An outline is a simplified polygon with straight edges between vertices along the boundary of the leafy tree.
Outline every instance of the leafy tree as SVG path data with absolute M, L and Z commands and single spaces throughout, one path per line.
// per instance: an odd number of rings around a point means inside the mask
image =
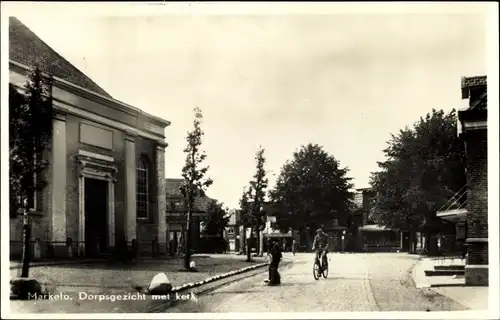
M 50 77 L 46 78 L 37 66 L 30 71 L 29 78 L 24 87 L 24 92 L 19 92 L 13 85 L 9 84 L 9 149 L 10 169 L 9 176 L 10 198 L 10 213 L 12 217 L 17 216 L 19 210 L 26 201 L 28 208 L 32 208 L 35 200 L 33 196 L 35 191 L 41 190 L 45 187 L 46 183 L 41 174 L 49 164 L 44 158 L 44 154 L 51 142 L 52 128 L 52 107 L 51 88 L 52 82 Z
M 283 166 L 277 180 L 276 186 L 270 193 L 271 201 L 276 205 L 277 217 L 276 226 L 283 232 L 287 232 L 291 229 L 302 233 L 309 229 L 309 236 L 312 236 L 312 232 L 321 225 L 330 223 L 337 218 L 340 225 L 346 225 L 349 214 L 352 209 L 353 194 L 350 190 L 352 189 L 351 178 L 347 177 L 348 169 L 340 167 L 339 163 L 334 156 L 329 154 L 320 146 L 316 144 L 308 144 L 293 154 L 293 158 Z
M 265 202 L 266 190 L 268 186 L 268 180 L 266 177 L 266 172 L 264 168 L 265 160 L 264 154 L 265 150 L 260 146 L 256 154 L 255 159 L 257 163 L 256 168 L 256 172 L 250 182 L 250 186 L 244 195 L 242 199 L 246 209 L 243 214 L 247 225 L 252 229 L 251 237 L 255 236 L 257 237 L 254 242 L 259 249 L 258 237 L 261 230 L 265 223 L 265 212 L 262 210 Z M 250 255 L 250 248 L 248 248 L 248 255 Z
M 396 135 L 392 135 L 384 152 L 387 159 L 378 163 L 380 170 L 371 174 L 371 184 L 376 194 L 376 199 L 374 211 L 376 221 L 389 227 L 397 229 L 409 230 L 412 238 L 415 232 L 425 223 L 429 223 L 436 220 L 436 212 L 457 192 L 465 185 L 465 173 L 463 144 L 457 136 L 456 117 L 455 109 L 446 115 L 443 110 L 434 110 L 422 118 L 411 128 L 405 128 Z M 437 247 L 430 242 L 432 230 L 426 229 L 426 246 L 431 250 Z
M 260 246 L 259 239 L 259 235 L 265 225 L 265 213 L 263 209 L 265 201 L 266 194 L 266 190 L 268 186 L 268 180 L 266 177 L 266 172 L 264 168 L 265 160 L 264 154 L 265 150 L 260 146 L 255 157 L 257 163 L 255 176 L 254 174 L 253 179 L 250 183 L 251 187 L 252 205 L 252 226 L 254 230 L 254 233 L 257 238 L 256 244 L 258 249 Z
M 215 200 L 211 200 L 208 205 L 207 211 L 208 215 L 208 220 L 201 222 L 203 223 L 204 233 L 207 235 L 214 235 L 222 237 L 223 232 L 227 225 L 229 221 L 229 217 L 227 217 L 227 210 L 223 209 L 223 204 Z
M 206 177 L 208 172 L 209 166 L 202 166 L 206 158 L 206 153 L 201 149 L 202 139 L 204 133 L 201 127 L 203 117 L 200 107 L 195 107 L 194 112 L 195 116 L 193 122 L 193 130 L 187 133 L 187 147 L 183 150 L 186 154 L 185 164 L 182 170 L 182 175 L 184 179 L 183 183 L 180 188 L 180 190 L 185 199 L 187 214 L 187 225 L 184 268 L 189 270 L 190 259 L 191 255 L 191 234 L 192 214 L 194 207 L 196 197 L 204 195 L 207 188 L 213 183 L 212 179 Z

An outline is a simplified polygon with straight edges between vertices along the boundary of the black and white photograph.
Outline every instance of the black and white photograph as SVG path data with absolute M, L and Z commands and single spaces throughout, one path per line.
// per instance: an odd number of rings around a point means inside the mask
M 2 318 L 18 319 L 95 318 L 277 318 L 482 319 L 499 317 L 498 94 L 498 2 L 227 2 L 2 2 L 1 191 Z

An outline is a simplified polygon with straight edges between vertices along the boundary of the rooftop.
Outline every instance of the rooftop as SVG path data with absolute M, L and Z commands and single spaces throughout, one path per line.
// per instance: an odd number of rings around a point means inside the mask
M 466 88 L 482 86 L 486 86 L 487 84 L 487 76 L 475 76 L 471 77 L 462 77 L 461 82 L 461 86 L 462 88 Z
M 474 77 L 462 77 L 462 99 L 469 99 L 469 107 L 465 110 L 460 111 L 483 111 L 487 110 L 487 76 L 476 76 Z
M 9 59 L 27 66 L 31 67 L 36 65 L 43 71 L 53 76 L 67 81 L 108 98 L 113 98 L 108 93 L 72 64 L 60 55 L 34 33 L 25 25 L 21 21 L 14 17 L 9 17 Z
M 171 207 L 170 206 L 169 202 L 180 202 L 180 204 L 175 206 L 177 209 L 182 210 L 184 204 L 181 198 L 183 197 L 180 188 L 184 180 L 185 179 L 179 178 L 166 178 L 166 188 L 167 208 Z M 206 211 L 211 200 L 214 200 L 209 197 L 205 195 L 205 196 L 195 198 L 195 202 L 194 206 L 196 211 Z

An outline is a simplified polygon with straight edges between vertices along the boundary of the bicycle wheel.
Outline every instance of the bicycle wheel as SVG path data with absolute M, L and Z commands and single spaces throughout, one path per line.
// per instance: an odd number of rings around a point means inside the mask
M 328 265 L 326 265 L 322 271 L 322 275 L 324 279 L 325 277 L 325 280 L 328 276 Z
M 321 275 L 320 271 L 320 267 L 318 263 L 315 262 L 313 266 L 313 275 L 315 280 L 319 280 L 319 279 Z

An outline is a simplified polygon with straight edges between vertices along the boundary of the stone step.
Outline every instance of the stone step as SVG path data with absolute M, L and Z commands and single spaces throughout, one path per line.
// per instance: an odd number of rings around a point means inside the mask
M 454 270 L 462 271 L 465 269 L 465 265 L 435 265 L 434 268 L 436 270 L 449 270 L 456 271 Z
M 464 270 L 425 270 L 425 275 L 429 277 L 432 276 L 446 276 L 463 275 L 465 274 Z

